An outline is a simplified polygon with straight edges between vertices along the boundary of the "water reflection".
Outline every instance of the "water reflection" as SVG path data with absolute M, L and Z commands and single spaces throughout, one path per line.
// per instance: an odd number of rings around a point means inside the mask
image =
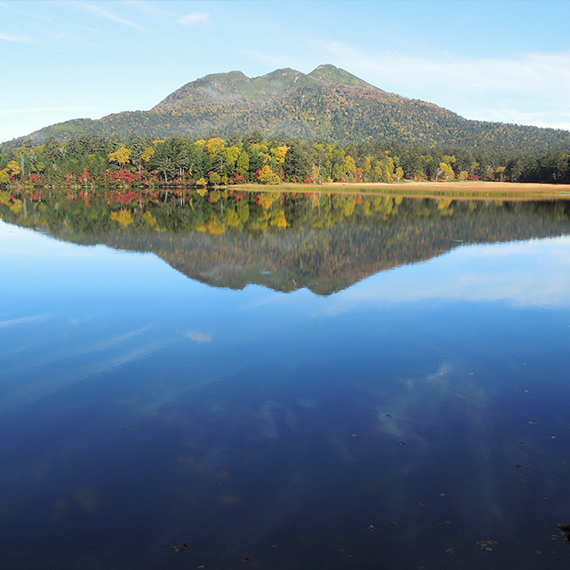
M 410 198 L 357 194 L 248 192 L 232 191 L 182 191 L 166 194 L 150 191 L 136 195 L 132 192 L 107 191 L 96 194 L 47 191 L 11 197 L 5 192 L 0 203 L 0 216 L 11 223 L 43 230 L 61 239 L 86 245 L 104 244 L 117 249 L 152 252 L 189 277 L 217 286 L 242 288 L 249 283 L 258 283 L 284 292 L 306 287 L 319 294 L 331 294 L 380 271 L 429 259 L 468 243 L 489 243 L 566 235 L 569 229 L 570 201 L 524 201 L 514 202 Z
M 26 203 L 27 216 L 2 206 L 5 219 L 61 238 L 0 222 L 3 294 L 0 298 L 0 527 L 3 538 L 0 562 L 8 569 L 123 569 L 232 568 L 308 569 L 317 568 L 568 568 L 570 548 L 559 536 L 559 523 L 569 524 L 570 386 L 566 380 L 570 340 L 568 222 L 564 203 L 452 204 L 453 215 L 442 215 L 438 202 L 401 200 L 387 215 L 383 196 L 377 210 L 362 197 L 351 212 L 320 228 L 313 225 L 322 197 L 296 196 L 306 214 L 286 217 L 287 226 L 229 228 L 223 234 L 199 231 L 188 200 L 132 207 L 133 223 L 124 227 L 101 209 L 90 230 L 72 214 L 86 202 Z M 194 210 L 230 205 L 230 196 L 211 203 L 205 195 L 192 202 Z M 180 226 L 167 227 L 162 208 L 177 210 Z M 137 226 L 150 209 L 160 231 Z M 184 275 L 161 260 L 169 257 L 186 262 Z M 269 211 L 250 199 L 250 217 Z M 52 207 L 59 222 L 37 217 Z M 288 196 L 272 201 L 288 212 Z

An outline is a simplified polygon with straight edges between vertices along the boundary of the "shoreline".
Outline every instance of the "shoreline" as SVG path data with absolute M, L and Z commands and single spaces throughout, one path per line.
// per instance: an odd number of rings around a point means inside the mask
M 286 191 L 312 193 L 317 192 L 331 192 L 347 194 L 358 194 L 363 193 L 400 195 L 406 197 L 448 198 L 461 199 L 531 199 L 535 198 L 570 199 L 570 184 L 524 183 L 520 183 L 485 181 L 445 182 L 421 181 L 406 181 L 390 183 L 342 183 L 336 182 L 319 184 L 287 183 L 271 186 L 267 186 L 255 184 L 244 184 L 234 187 L 247 191 L 259 191 L 263 192 L 278 191 Z
M 275 185 L 265 185 L 253 183 L 204 187 L 201 189 L 209 191 L 259 192 L 330 193 L 353 195 L 358 194 L 370 194 L 415 197 L 461 199 L 530 200 L 538 198 L 545 199 L 570 200 L 570 184 L 497 182 L 493 181 L 459 181 L 443 182 L 403 180 L 398 182 L 388 183 L 349 183 L 335 182 L 318 184 L 294 183 L 283 182 Z M 173 184 L 165 185 L 140 186 L 132 185 L 85 186 L 80 184 L 42 186 L 53 190 L 59 188 L 74 191 L 96 192 L 103 189 L 112 189 L 116 191 L 138 191 L 151 189 L 166 192 L 185 189 L 196 189 L 191 186 Z M 42 185 L 16 185 L 8 185 L 3 190 L 20 192 L 41 189 Z

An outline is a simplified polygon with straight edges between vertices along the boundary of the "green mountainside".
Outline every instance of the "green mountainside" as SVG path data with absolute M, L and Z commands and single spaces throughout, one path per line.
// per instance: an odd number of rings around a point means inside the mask
M 343 70 L 330 65 L 321 65 L 307 75 L 289 68 L 277 70 L 260 77 L 250 78 L 239 71 L 209 75 L 181 87 L 148 111 L 131 111 L 108 115 L 98 120 L 77 119 L 50 126 L 5 144 L 12 148 L 28 143 L 41 144 L 52 135 L 63 142 L 83 134 L 127 137 L 131 134 L 161 138 L 176 134 L 191 137 L 205 137 L 212 134 L 225 137 L 233 133 L 244 134 L 255 130 L 265 137 L 316 139 L 345 144 L 387 140 L 426 146 L 439 145 L 490 151 L 544 153 L 570 149 L 570 131 L 467 120 L 452 112 L 433 104 L 388 93 Z

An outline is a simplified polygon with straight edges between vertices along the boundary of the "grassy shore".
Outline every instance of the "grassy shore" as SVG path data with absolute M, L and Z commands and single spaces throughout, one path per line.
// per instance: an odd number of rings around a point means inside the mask
M 570 199 L 570 185 L 533 183 L 517 183 L 477 181 L 451 182 L 411 181 L 407 180 L 393 183 L 325 183 L 321 184 L 285 183 L 274 186 L 263 186 L 256 184 L 248 184 L 235 187 L 243 190 L 254 191 L 320 192 L 363 193 L 375 193 L 406 196 L 445 197 L 460 199 L 471 199 L 475 198 L 490 199 L 534 199 L 538 198 L 563 199 Z

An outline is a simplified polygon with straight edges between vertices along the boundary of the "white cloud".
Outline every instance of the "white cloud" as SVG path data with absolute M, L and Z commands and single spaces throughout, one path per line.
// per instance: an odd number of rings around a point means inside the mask
M 141 31 L 146 31 L 143 27 L 132 21 L 122 17 L 115 13 L 100 7 L 89 4 L 85 2 L 71 2 L 69 5 L 82 11 L 111 21 L 137 29 Z
M 200 344 L 203 343 L 211 343 L 213 340 L 213 335 L 208 333 L 202 333 L 194 331 L 188 331 L 185 336 L 190 339 Z
M 185 26 L 190 26 L 209 21 L 209 13 L 203 12 L 193 11 L 177 20 L 178 23 Z

